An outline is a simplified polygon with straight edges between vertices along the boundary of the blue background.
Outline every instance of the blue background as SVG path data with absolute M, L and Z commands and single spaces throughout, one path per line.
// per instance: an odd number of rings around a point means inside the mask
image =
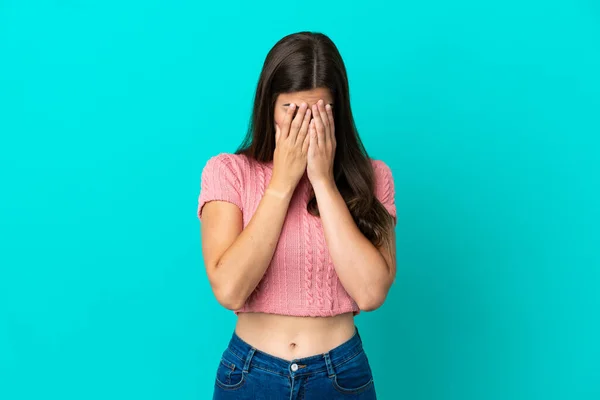
M 0 399 L 210 399 L 217 361 L 233 330 L 235 317 L 214 301 L 202 263 L 196 206 L 202 166 L 214 154 L 234 151 L 245 133 L 256 83 L 266 52 L 284 35 L 302 30 L 323 31 L 335 41 L 347 64 L 355 119 L 370 155 L 388 162 L 394 174 L 398 209 L 398 276 L 385 306 L 357 318 L 382 399 L 441 400 L 600 399 L 600 259 L 599 255 L 600 5 L 597 1 L 486 1 L 250 2 L 150 1 L 0 1 Z

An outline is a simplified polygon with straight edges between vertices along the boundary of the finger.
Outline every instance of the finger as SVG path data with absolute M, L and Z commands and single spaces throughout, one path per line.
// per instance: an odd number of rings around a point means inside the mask
M 279 140 L 280 134 L 281 136 L 281 131 L 279 126 L 276 122 L 275 124 L 275 128 L 276 132 L 275 136 L 276 138 L 276 142 L 280 141 Z
M 326 108 L 327 117 L 329 122 L 330 136 L 331 139 L 333 144 L 335 145 L 336 141 L 335 130 L 333 112 L 332 106 L 328 103 L 325 108 Z
M 325 132 L 329 134 L 329 120 L 326 112 L 325 105 L 323 100 L 318 100 L 317 104 L 322 121 L 325 128 Z
M 296 143 L 303 143 L 307 135 L 312 113 L 310 108 L 307 108 L 302 123 L 301 127 L 300 127 L 296 141 Z
M 307 104 L 303 102 L 300 106 L 296 115 L 292 121 L 289 133 L 290 142 L 295 143 L 300 128 L 304 118 L 307 107 Z
M 325 130 L 321 116 L 317 104 L 313 105 L 313 114 L 314 114 L 313 118 L 316 132 L 317 136 L 317 142 L 320 147 L 326 143 L 326 139 Z
M 330 129 L 333 135 L 334 129 L 334 123 L 333 110 L 331 104 L 327 104 L 325 107 L 327 116 L 328 124 Z
M 308 153 L 311 140 L 311 135 L 308 131 L 310 131 L 310 129 L 308 129 L 307 133 L 305 136 L 302 146 L 303 155 Z
M 282 139 L 286 139 L 288 135 L 290 130 L 290 125 L 296 106 L 293 102 L 288 107 L 286 114 L 284 118 L 281 135 Z
M 318 137 L 317 132 L 315 126 L 315 118 L 313 117 L 310 122 L 308 135 L 310 136 L 310 140 L 315 142 L 315 145 L 318 145 Z
M 331 132 L 329 126 L 329 119 L 326 112 L 324 101 L 322 99 L 317 102 L 317 104 L 321 118 L 322 124 L 323 122 L 325 142 L 327 143 L 331 143 Z
M 307 137 L 308 139 L 308 154 L 315 155 L 318 144 L 318 139 L 314 125 L 314 119 L 310 122 L 309 133 Z

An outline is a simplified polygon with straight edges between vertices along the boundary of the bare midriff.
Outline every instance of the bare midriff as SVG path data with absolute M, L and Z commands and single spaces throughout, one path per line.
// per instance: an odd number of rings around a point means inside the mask
M 238 336 L 256 349 L 285 360 L 292 360 L 324 353 L 340 345 L 351 338 L 355 333 L 354 316 L 352 312 L 330 317 L 302 317 L 273 314 L 244 312 L 239 314 L 235 330 Z

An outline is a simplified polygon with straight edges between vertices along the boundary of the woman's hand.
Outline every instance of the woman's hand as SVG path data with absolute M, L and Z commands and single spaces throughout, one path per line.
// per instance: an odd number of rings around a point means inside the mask
M 309 131 L 310 144 L 309 144 L 307 168 L 307 173 L 313 187 L 320 185 L 334 184 L 333 165 L 336 147 L 333 112 L 329 103 L 325 107 L 323 100 L 319 100 L 313 107 L 313 118 L 310 122 Z
M 311 112 L 306 103 L 302 103 L 298 109 L 297 115 L 293 116 L 297 106 L 294 104 L 290 104 L 281 127 L 276 122 L 276 147 L 274 152 L 273 165 L 273 173 L 268 190 L 273 191 L 283 197 L 291 194 L 294 190 L 305 171 L 307 166 L 307 157 L 309 144 L 308 129 L 311 116 Z

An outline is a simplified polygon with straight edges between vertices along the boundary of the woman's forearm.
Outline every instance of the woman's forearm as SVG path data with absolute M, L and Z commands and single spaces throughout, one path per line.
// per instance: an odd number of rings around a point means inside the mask
M 231 309 L 240 309 L 263 277 L 271 261 L 279 239 L 292 195 L 294 190 L 275 190 L 269 187 L 260 201 L 256 211 L 247 225 L 218 261 L 215 270 L 213 281 L 214 292 L 220 292 L 221 299 L 226 299 L 227 307 Z
M 363 310 L 372 310 L 380 306 L 385 299 L 393 280 L 392 270 L 381 253 L 363 234 L 357 226 L 343 198 L 333 182 L 313 185 L 318 204 L 326 241 L 336 272 L 344 288 Z

